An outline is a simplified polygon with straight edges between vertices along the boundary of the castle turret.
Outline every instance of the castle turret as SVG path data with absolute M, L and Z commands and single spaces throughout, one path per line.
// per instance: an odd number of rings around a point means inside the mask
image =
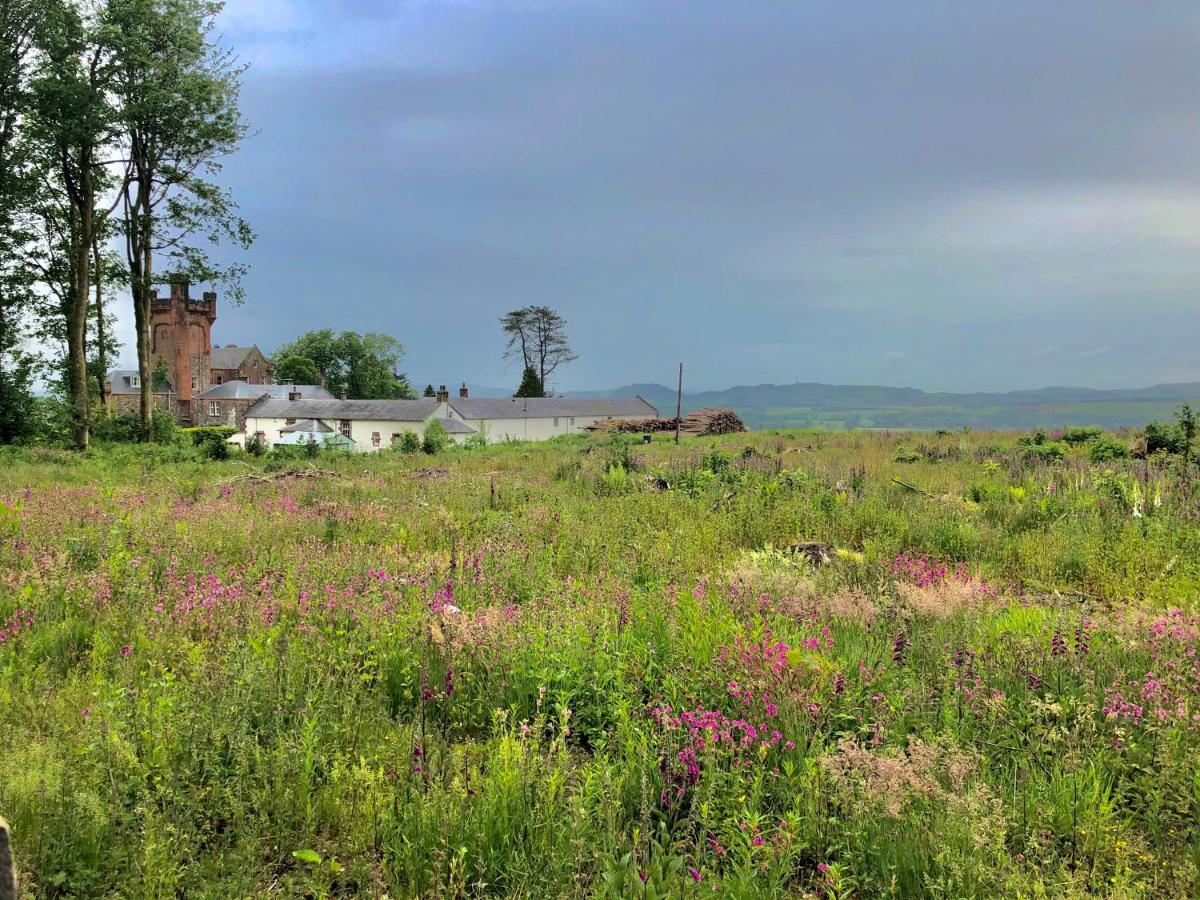
M 151 371 L 156 372 L 164 365 L 173 392 L 181 410 L 189 410 L 193 396 L 209 387 L 211 356 L 211 327 L 216 318 L 216 292 L 205 292 L 200 299 L 190 297 L 188 280 L 172 279 L 169 296 L 160 298 L 155 290 L 151 305 Z

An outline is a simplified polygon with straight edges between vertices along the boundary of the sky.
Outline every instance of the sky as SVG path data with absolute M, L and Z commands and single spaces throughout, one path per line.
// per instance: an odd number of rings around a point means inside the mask
M 906 386 L 955 392 L 1056 386 L 1127 387 L 1200 379 L 1200 19 L 1194 1 L 1132 3 L 1120 0 L 788 2 L 470 0 L 230 0 L 218 23 L 224 40 L 246 64 L 241 109 L 255 131 L 220 174 L 257 233 L 242 307 L 221 306 L 213 341 L 259 344 L 267 353 L 306 329 L 325 327 L 389 333 L 407 347 L 403 368 L 416 383 L 516 385 L 520 368 L 504 361 L 499 316 L 526 303 L 547 304 L 563 314 L 579 359 L 555 376 L 556 390 L 604 388 L 644 381 L 671 383 L 681 360 L 691 389 L 799 381 Z

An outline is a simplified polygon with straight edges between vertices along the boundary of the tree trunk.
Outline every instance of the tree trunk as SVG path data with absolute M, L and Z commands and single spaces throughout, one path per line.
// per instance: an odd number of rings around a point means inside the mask
M 135 314 L 135 336 L 140 384 L 139 413 L 142 426 L 142 440 L 151 443 L 154 439 L 153 424 L 154 402 L 153 394 L 154 388 L 150 364 L 150 318 L 152 295 L 148 285 L 148 279 L 135 278 L 132 282 L 133 301 Z
M 126 185 L 127 192 L 134 182 L 137 187 L 131 206 L 126 193 L 126 248 L 135 318 L 135 337 L 140 385 L 139 410 L 143 442 L 153 442 L 154 387 L 150 364 L 151 348 L 151 322 L 153 295 L 153 259 L 151 241 L 151 181 L 143 142 L 135 135 L 132 142 L 131 152 L 135 160 L 136 180 Z
M 86 330 L 89 306 L 91 258 L 95 231 L 94 212 L 95 196 L 89 154 L 80 154 L 78 189 L 73 199 L 75 227 L 71 249 L 71 277 L 66 313 L 68 361 L 68 384 L 72 408 L 72 441 L 79 450 L 86 450 L 89 443 L 89 395 L 87 369 Z
M 73 254 L 71 294 L 67 314 L 68 381 L 72 407 L 72 441 L 79 450 L 86 450 L 89 443 L 89 394 L 87 369 L 86 330 L 88 309 L 91 253 L 90 240 L 79 240 Z M 90 217 L 90 208 L 81 219 L 81 231 L 89 231 L 85 220 Z
M 105 326 L 103 304 L 103 295 L 101 271 L 101 255 L 98 241 L 92 240 L 92 255 L 94 267 L 95 279 L 96 327 L 97 340 L 98 370 L 97 376 L 99 403 L 100 409 L 106 413 L 108 409 L 106 388 L 107 364 Z

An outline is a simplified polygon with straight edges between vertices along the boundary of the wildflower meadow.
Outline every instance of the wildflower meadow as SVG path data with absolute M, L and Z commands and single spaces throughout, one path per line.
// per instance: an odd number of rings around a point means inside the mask
M 7 449 L 0 456 L 0 813 L 12 827 L 21 892 L 29 897 L 1191 897 L 1200 889 L 1200 481 L 1180 458 L 1103 459 L 1074 444 L 1050 455 L 1017 433 L 931 434 L 772 432 L 646 444 L 626 436 L 347 457 L 201 459 L 190 447 L 108 447 L 78 453 Z M 827 546 L 821 555 L 795 549 L 799 541 Z

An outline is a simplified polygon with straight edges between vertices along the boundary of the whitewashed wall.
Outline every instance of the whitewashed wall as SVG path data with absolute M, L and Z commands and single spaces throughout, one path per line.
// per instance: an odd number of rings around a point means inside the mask
M 561 435 L 582 433 L 599 419 L 610 419 L 615 417 L 579 416 L 537 417 L 490 419 L 465 419 L 451 406 L 449 412 L 450 417 L 458 419 L 485 433 L 490 444 L 510 440 L 525 440 L 536 441 L 545 440 Z M 630 420 L 640 420 L 653 418 L 649 415 L 621 417 Z
M 356 442 L 358 452 L 372 452 L 391 448 L 394 434 L 398 436 L 407 431 L 413 432 L 423 441 L 426 421 L 416 421 L 352 420 L 350 427 L 350 438 Z M 252 436 L 257 432 L 262 431 L 267 442 L 273 444 L 282 436 L 281 431 L 288 426 L 287 420 L 283 418 L 267 418 L 247 417 L 246 436 Z M 462 443 L 469 435 L 453 434 L 448 437 L 456 443 Z M 325 423 L 336 430 L 340 424 L 337 420 L 323 419 Z M 376 432 L 379 436 L 380 442 L 376 446 L 373 439 Z

